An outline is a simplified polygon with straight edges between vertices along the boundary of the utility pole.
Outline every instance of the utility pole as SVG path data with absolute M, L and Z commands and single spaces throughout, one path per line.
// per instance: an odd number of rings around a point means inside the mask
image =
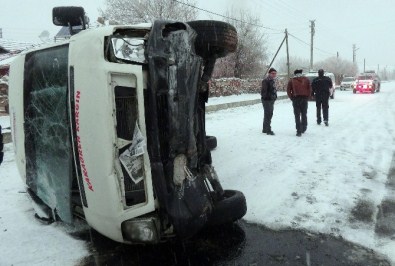
M 315 32 L 315 20 L 310 20 L 311 26 L 310 24 L 311 30 L 311 40 L 310 57 L 310 70 L 313 70 L 313 39 Z
M 287 38 L 286 37 L 288 36 L 285 36 L 280 45 L 277 51 L 272 60 L 267 68 L 265 73 L 264 76 L 266 76 L 267 72 L 268 74 L 269 69 L 272 65 L 272 64 L 274 61 L 284 42 Z
M 287 76 L 289 80 L 290 77 L 290 69 L 289 54 L 288 38 L 288 33 L 286 28 L 285 31 L 286 45 L 287 61 Z
M 356 62 L 356 52 L 359 48 L 358 47 L 357 49 L 355 44 L 353 44 L 353 64 L 357 63 Z

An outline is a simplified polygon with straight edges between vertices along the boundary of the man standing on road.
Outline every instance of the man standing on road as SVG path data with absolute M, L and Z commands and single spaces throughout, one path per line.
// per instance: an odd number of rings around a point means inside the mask
M 332 80 L 328 77 L 324 76 L 324 70 L 319 68 L 318 73 L 318 77 L 313 80 L 312 85 L 313 95 L 315 96 L 316 106 L 317 124 L 320 125 L 322 120 L 321 119 L 321 107 L 322 109 L 325 126 L 328 126 L 329 101 L 330 93 L 330 88 L 332 88 Z
M 266 133 L 268 135 L 275 135 L 273 131 L 271 129 L 271 121 L 273 114 L 275 100 L 277 99 L 277 90 L 275 81 L 277 73 L 277 72 L 274 68 L 270 68 L 268 74 L 266 78 L 262 80 L 261 93 L 261 99 L 263 106 L 264 111 L 263 126 L 262 133 Z
M 0 124 L 0 164 L 2 163 L 3 159 L 3 154 L 4 156 L 3 149 L 3 143 L 2 128 Z
M 287 87 L 287 95 L 292 101 L 294 113 L 295 118 L 296 130 L 297 131 L 296 136 L 300 137 L 307 129 L 307 119 L 308 99 L 311 94 L 311 89 L 310 82 L 308 78 L 302 75 L 303 69 L 298 69 L 294 71 L 294 77 L 289 80 Z

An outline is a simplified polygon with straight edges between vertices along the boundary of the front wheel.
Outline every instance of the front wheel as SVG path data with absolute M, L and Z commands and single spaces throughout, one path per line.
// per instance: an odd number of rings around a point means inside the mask
M 246 214 L 247 208 L 245 196 L 242 192 L 234 190 L 224 190 L 224 194 L 220 199 L 216 199 L 216 193 L 211 193 L 213 201 L 213 209 L 211 214 L 208 220 L 208 225 L 213 226 L 231 223 L 241 218 Z

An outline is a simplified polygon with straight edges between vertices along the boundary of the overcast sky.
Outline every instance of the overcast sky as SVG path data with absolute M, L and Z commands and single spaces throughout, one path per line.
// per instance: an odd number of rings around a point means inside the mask
M 353 61 L 353 44 L 356 44 L 356 60 L 361 71 L 365 63 L 366 69 L 395 69 L 394 36 L 393 31 L 395 20 L 393 13 L 395 9 L 395 1 L 391 0 L 370 1 L 366 0 L 334 0 L 328 1 L 306 0 L 278 0 L 274 1 L 264 0 L 209 0 L 197 0 L 197 7 L 216 13 L 225 15 L 227 10 L 232 6 L 236 9 L 244 8 L 251 14 L 261 17 L 262 29 L 267 35 L 269 58 L 272 59 L 284 37 L 284 31 L 286 27 L 291 35 L 289 39 L 289 49 L 290 55 L 310 60 L 310 21 L 315 19 L 314 54 L 314 62 L 339 54 L 341 59 Z M 3 31 L 3 38 L 14 40 L 34 40 L 44 30 L 48 30 L 52 34 L 56 31 L 57 27 L 52 25 L 51 15 L 52 7 L 66 5 L 82 5 L 93 22 L 98 15 L 98 8 L 103 7 L 105 0 L 86 0 L 82 1 L 70 0 L 40 0 L 39 4 L 34 0 L 13 0 L 1 5 L 0 27 Z M 199 18 L 223 20 L 223 18 L 200 10 Z M 285 57 L 286 53 L 284 47 L 279 53 L 278 57 Z M 7 0 L 0 0 L 1 4 Z

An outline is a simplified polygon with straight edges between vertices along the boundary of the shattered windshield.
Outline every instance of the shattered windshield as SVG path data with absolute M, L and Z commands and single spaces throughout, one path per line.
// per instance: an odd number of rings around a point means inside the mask
M 64 221 L 71 222 L 72 218 L 70 207 L 70 186 L 72 174 L 72 165 L 69 122 L 67 113 L 68 81 L 67 73 L 68 65 L 68 45 L 31 53 L 26 56 L 25 69 L 24 97 L 25 101 L 25 138 L 27 183 L 32 190 Z

